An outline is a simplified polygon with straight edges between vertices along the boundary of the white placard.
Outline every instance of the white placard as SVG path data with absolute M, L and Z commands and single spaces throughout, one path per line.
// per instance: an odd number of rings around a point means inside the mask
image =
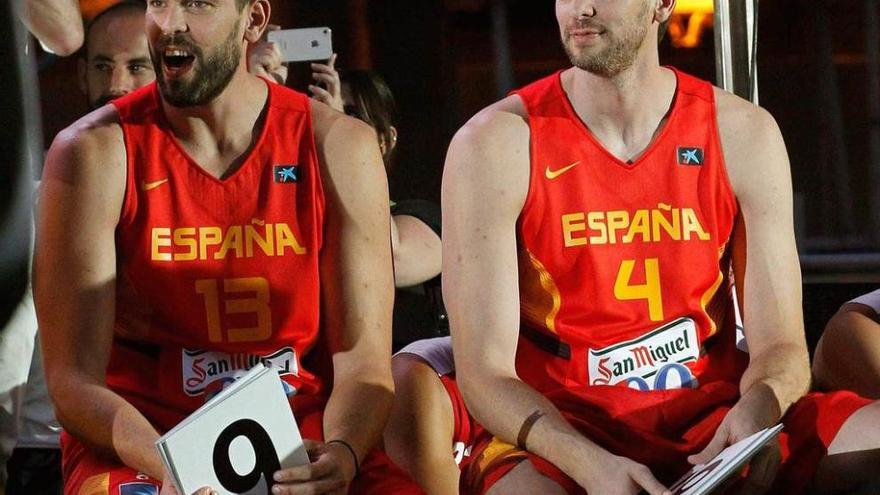
M 209 401 L 158 440 L 156 445 L 181 495 L 191 494 L 203 486 L 209 486 L 222 495 L 267 495 L 273 482 L 271 477 L 275 470 L 309 463 L 309 459 L 277 371 L 273 368 L 257 364 L 249 372 Z

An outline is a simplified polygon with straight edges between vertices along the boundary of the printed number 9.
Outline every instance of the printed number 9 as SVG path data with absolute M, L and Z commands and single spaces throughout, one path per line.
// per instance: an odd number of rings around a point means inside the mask
M 227 490 L 234 493 L 243 493 L 257 486 L 261 477 L 265 480 L 268 492 L 275 483 L 272 475 L 281 468 L 276 450 L 267 432 L 256 422 L 250 419 L 242 419 L 232 423 L 221 432 L 215 444 L 213 451 L 213 464 L 215 473 L 220 484 Z M 249 440 L 254 449 L 256 462 L 252 471 L 244 476 L 238 474 L 232 465 L 229 450 L 233 440 L 242 435 Z

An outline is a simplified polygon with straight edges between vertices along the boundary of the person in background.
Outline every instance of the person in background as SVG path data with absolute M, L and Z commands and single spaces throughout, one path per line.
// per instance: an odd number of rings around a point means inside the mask
M 815 386 L 821 390 L 852 390 L 866 397 L 880 400 L 880 290 L 876 290 L 845 303 L 828 322 L 816 348 L 812 368 Z
M 79 87 L 86 96 L 89 110 L 94 110 L 155 80 L 156 75 L 150 56 L 144 31 L 144 13 L 146 6 L 145 2 L 132 0 L 123 0 L 113 5 L 97 15 L 88 23 L 85 34 L 85 41 L 77 67 Z
M 340 74 L 334 66 L 338 55 L 334 54 L 327 64 L 311 63 L 315 83 L 308 87 L 314 99 L 327 104 L 337 110 L 364 121 L 375 130 L 387 172 L 393 167 L 394 155 L 398 141 L 398 131 L 394 122 L 396 107 L 393 95 L 384 80 L 374 72 L 366 70 L 346 70 Z M 439 209 L 428 202 L 415 202 L 399 201 L 392 205 L 392 247 L 394 255 L 395 285 L 399 288 L 415 286 L 439 276 L 442 256 L 441 250 Z
M 392 241 L 396 288 L 394 338 L 395 349 L 403 347 L 392 359 L 392 373 L 395 383 L 394 406 L 383 436 L 385 452 L 429 494 L 453 494 L 458 492 L 458 463 L 469 453 L 472 438 L 469 417 L 459 394 L 447 394 L 446 387 L 455 388 L 452 352 L 448 337 L 426 338 L 449 333 L 439 283 L 442 254 L 440 209 L 438 205 L 425 200 L 406 200 L 393 203 L 391 209 Z M 392 169 L 399 134 L 394 122 L 396 106 L 392 92 L 379 74 L 366 70 L 337 71 L 335 53 L 327 63 L 312 63 L 314 83 L 307 88 L 314 98 L 367 123 L 375 130 L 387 171 Z M 404 289 L 422 283 L 422 298 Z

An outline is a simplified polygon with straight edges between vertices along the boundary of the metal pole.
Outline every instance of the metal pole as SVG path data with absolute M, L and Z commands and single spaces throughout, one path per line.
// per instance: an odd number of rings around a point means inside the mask
M 717 83 L 722 88 L 756 103 L 758 99 L 757 86 L 756 54 L 757 32 L 757 0 L 715 0 L 715 46 Z
M 508 19 L 507 0 L 493 0 L 491 15 L 492 19 L 493 45 L 496 64 L 496 74 L 497 98 L 504 98 L 514 87 L 514 75 L 512 59 L 509 41 L 509 28 Z
M 723 89 L 733 92 L 734 88 L 733 70 L 732 63 L 733 55 L 732 57 L 730 18 L 730 5 L 728 0 L 715 0 L 714 17 L 714 24 L 716 67 L 716 83 Z

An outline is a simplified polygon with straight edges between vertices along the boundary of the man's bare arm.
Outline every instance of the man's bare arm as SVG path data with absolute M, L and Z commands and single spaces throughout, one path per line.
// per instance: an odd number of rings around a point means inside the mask
M 50 50 L 57 55 L 68 56 L 77 51 L 84 42 L 84 29 L 78 0 L 25 0 L 22 15 L 22 20 L 28 29 L 32 33 Z
M 325 440 L 341 439 L 351 445 L 360 461 L 379 441 L 392 406 L 393 384 L 390 367 L 391 319 L 393 288 L 388 205 L 388 189 L 381 157 L 373 132 L 367 125 L 336 113 L 314 102 L 319 151 L 324 166 L 323 181 L 327 204 L 327 215 L 321 265 L 322 297 L 322 330 L 333 354 L 334 387 L 324 414 Z
M 732 240 L 734 273 L 738 295 L 742 308 L 744 330 L 749 349 L 750 363 L 740 381 L 740 399 L 725 419 L 709 446 L 699 455 L 691 458 L 691 462 L 705 462 L 726 445 L 779 421 L 791 405 L 808 391 L 810 380 L 809 360 L 804 331 L 801 301 L 801 278 L 793 227 L 792 189 L 788 157 L 781 134 L 773 118 L 764 110 L 721 90 L 716 90 L 720 132 L 728 174 L 740 208 Z
M 741 393 L 744 397 L 757 384 L 765 385 L 777 399 L 780 418 L 790 406 L 808 391 L 810 378 L 808 354 L 803 324 L 800 270 L 794 235 L 792 187 L 789 161 L 782 136 L 773 118 L 765 110 L 749 105 L 744 107 L 741 101 L 724 101 L 733 97 L 719 99 L 719 115 L 724 115 L 720 128 L 729 176 L 742 213 L 734 233 L 734 267 L 739 299 L 742 303 L 744 329 L 750 352 L 750 364 L 741 381 Z
M 424 282 L 437 276 L 441 272 L 442 252 L 441 239 L 430 227 L 417 217 L 406 215 L 393 215 L 392 220 L 392 247 L 394 262 L 395 283 L 396 287 L 410 287 Z
M 92 447 L 122 460 L 125 464 L 158 478 L 162 477 L 162 464 L 152 445 L 158 434 L 145 418 L 131 405 L 105 386 L 105 373 L 112 341 L 115 300 L 116 259 L 114 234 L 121 207 L 125 184 L 125 156 L 121 130 L 115 122 L 115 113 L 109 106 L 90 115 L 59 135 L 49 151 L 40 192 L 34 267 L 34 292 L 41 333 L 47 382 L 58 416 L 65 429 Z
M 516 223 L 528 192 L 529 170 L 529 129 L 522 116 L 518 97 L 511 97 L 478 114 L 456 136 L 451 143 L 445 167 L 442 193 L 444 236 L 443 256 L 444 298 L 450 317 L 458 382 L 468 407 L 478 421 L 496 436 L 511 444 L 516 444 L 523 423 L 537 410 L 544 414 L 534 425 L 526 441 L 528 450 L 550 461 L 592 493 L 608 492 L 596 480 L 618 482 L 617 488 L 637 476 L 650 493 L 662 493 L 663 489 L 644 467 L 612 455 L 578 433 L 546 398 L 518 378 L 514 367 L 520 320 L 517 256 Z M 622 468 L 613 475 L 627 474 L 627 480 L 616 479 L 604 471 L 612 465 Z M 627 469 L 640 470 L 630 474 Z

